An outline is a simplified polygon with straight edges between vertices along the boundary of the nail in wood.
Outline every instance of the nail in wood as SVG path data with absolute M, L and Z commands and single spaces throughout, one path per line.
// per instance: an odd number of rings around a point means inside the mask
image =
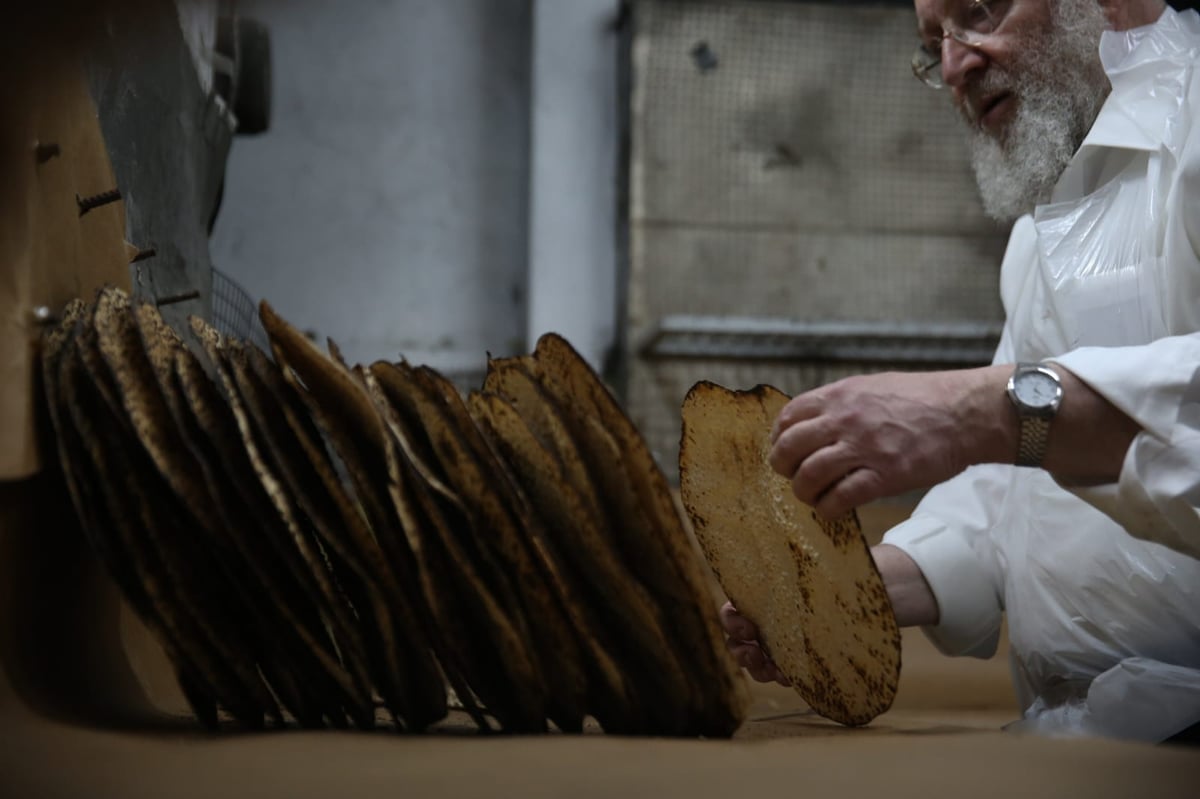
M 36 142 L 34 150 L 36 160 L 38 164 L 42 164 L 61 154 L 60 146 L 56 143 L 50 143 Z
M 200 298 L 200 292 L 196 290 L 188 292 L 156 299 L 156 306 L 160 307 Z
M 58 320 L 48 306 L 36 306 L 33 310 L 33 314 L 34 322 L 39 325 L 48 325 L 56 323 Z
M 77 204 L 79 208 L 79 216 L 81 217 L 89 211 L 95 208 L 112 203 L 121 199 L 121 193 L 119 189 L 113 189 L 102 193 L 85 197 L 76 196 Z

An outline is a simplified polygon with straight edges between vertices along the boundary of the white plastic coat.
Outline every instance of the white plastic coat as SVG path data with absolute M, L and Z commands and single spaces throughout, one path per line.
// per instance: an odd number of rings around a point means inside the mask
M 905 550 L 921 567 L 939 603 L 940 623 L 925 632 L 948 655 L 994 655 L 1003 613 L 1007 613 L 1014 681 L 1025 717 L 1015 726 L 1051 734 L 1094 734 L 1150 741 L 1161 740 L 1200 721 L 1200 124 L 1200 15 L 1167 10 L 1157 24 L 1102 36 L 1101 57 L 1114 87 L 1087 139 L 1056 187 L 1052 201 L 1016 223 L 1002 267 L 1001 292 L 1008 320 L 994 362 L 1051 360 L 1070 370 L 1141 424 L 1116 484 L 1089 488 L 1064 487 L 1043 471 L 998 465 L 977 466 L 929 492 L 909 520 L 890 531 L 884 540 Z

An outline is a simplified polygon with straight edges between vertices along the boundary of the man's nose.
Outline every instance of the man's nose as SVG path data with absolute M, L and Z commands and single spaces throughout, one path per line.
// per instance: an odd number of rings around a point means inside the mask
M 949 87 L 957 89 L 963 85 L 969 73 L 986 66 L 988 60 L 986 54 L 976 47 L 964 43 L 950 36 L 946 36 L 942 42 L 941 64 L 943 81 Z

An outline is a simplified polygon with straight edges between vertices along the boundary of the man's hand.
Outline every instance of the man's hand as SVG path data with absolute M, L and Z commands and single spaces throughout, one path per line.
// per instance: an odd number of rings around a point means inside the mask
M 794 494 L 826 518 L 837 518 L 864 502 L 938 484 L 975 463 L 1012 458 L 1015 418 L 1003 389 L 1012 367 L 1003 366 L 930 373 L 888 373 L 847 378 L 794 397 L 779 414 L 771 432 L 773 446 L 769 458 L 771 468 L 791 481 Z
M 776 682 L 784 686 L 790 686 L 790 683 L 763 651 L 758 640 L 758 631 L 754 624 L 738 613 L 731 603 L 726 602 L 720 610 L 720 617 L 727 636 L 727 646 L 739 665 L 746 669 L 752 678 L 760 682 Z
M 794 495 L 829 520 L 869 501 L 938 484 L 976 463 L 1014 463 L 1018 437 L 1017 417 L 1005 389 L 1014 365 L 1004 364 L 980 368 L 929 373 L 888 373 L 847 378 L 794 397 L 779 414 L 771 432 L 770 466 L 791 481 Z M 1064 387 L 1063 402 L 1052 424 L 1043 468 L 1062 483 L 1089 484 L 1112 482 L 1118 478 L 1126 451 L 1141 427 L 1064 367 L 1055 365 Z
M 919 567 L 905 552 L 892 545 L 881 544 L 871 548 L 871 554 L 885 586 L 899 627 L 938 624 L 939 612 L 937 602 Z M 720 619 L 727 637 L 726 645 L 738 664 L 759 682 L 776 682 L 784 686 L 791 686 L 790 682 L 762 650 L 757 627 L 737 611 L 730 601 L 720 608 Z

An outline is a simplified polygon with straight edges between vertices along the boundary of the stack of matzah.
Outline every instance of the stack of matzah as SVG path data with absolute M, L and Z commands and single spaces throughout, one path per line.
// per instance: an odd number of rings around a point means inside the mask
M 590 715 L 609 733 L 729 736 L 743 721 L 746 693 L 720 633 L 711 596 L 666 482 L 635 428 L 585 362 L 558 336 L 543 337 L 530 357 L 491 362 L 485 384 L 466 399 L 437 371 L 400 362 L 349 367 L 331 344 L 328 356 L 263 304 L 273 358 L 194 319 L 194 349 L 163 323 L 155 308 L 109 288 L 89 306 L 75 301 L 44 345 L 43 377 L 64 476 L 87 537 L 135 611 L 159 639 L 198 718 L 211 727 L 230 716 L 242 725 L 375 726 L 380 707 L 402 729 L 420 732 L 444 718 L 453 703 L 483 727 L 515 732 L 578 731 Z

